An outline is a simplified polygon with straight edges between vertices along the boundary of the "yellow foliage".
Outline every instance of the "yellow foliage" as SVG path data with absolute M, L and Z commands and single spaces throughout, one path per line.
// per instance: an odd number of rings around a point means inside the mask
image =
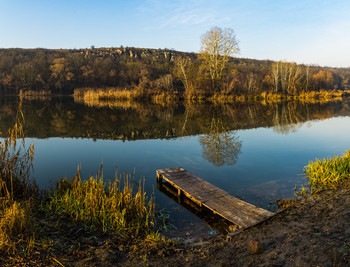
M 29 218 L 27 209 L 17 202 L 13 202 L 12 204 L 0 211 L 0 217 L 1 215 L 0 224 L 0 252 L 8 254 L 8 253 L 12 254 L 16 253 L 16 240 L 21 240 L 23 237 L 23 233 L 29 223 Z

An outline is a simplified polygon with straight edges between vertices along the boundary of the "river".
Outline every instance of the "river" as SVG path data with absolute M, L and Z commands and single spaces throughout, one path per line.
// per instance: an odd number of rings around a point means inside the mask
M 235 196 L 265 209 L 272 208 L 274 199 L 293 197 L 295 185 L 304 184 L 303 168 L 311 160 L 318 158 L 331 157 L 350 148 L 349 134 L 350 130 L 350 100 L 345 100 L 336 102 L 322 103 L 283 102 L 271 104 L 267 103 L 239 103 L 227 105 L 173 103 L 164 104 L 123 102 L 103 103 L 85 103 L 69 97 L 55 97 L 44 100 L 23 100 L 23 112 L 25 119 L 26 143 L 34 142 L 35 152 L 33 177 L 41 188 L 47 188 L 61 177 L 72 177 L 80 165 L 83 179 L 96 175 L 102 162 L 104 167 L 103 175 L 105 180 L 115 177 L 116 170 L 120 172 L 134 173 L 136 181 L 145 178 L 145 190 L 150 196 L 153 192 L 160 209 L 166 210 L 170 217 L 170 228 L 190 237 L 194 235 L 205 237 L 213 233 L 212 227 L 157 189 L 155 171 L 164 168 L 182 167 Z M 18 102 L 18 98 L 2 98 L 0 102 L 0 130 L 3 136 L 14 121 Z

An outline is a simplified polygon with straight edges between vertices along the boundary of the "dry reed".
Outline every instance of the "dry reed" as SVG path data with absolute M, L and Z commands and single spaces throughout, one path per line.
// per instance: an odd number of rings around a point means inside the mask
M 64 215 L 76 221 L 81 222 L 86 225 L 89 229 L 94 230 L 100 229 L 105 232 L 113 232 L 124 235 L 137 234 L 143 235 L 151 232 L 155 224 L 155 208 L 153 196 L 149 200 L 144 190 L 144 182 L 136 183 L 136 192 L 134 192 L 132 178 L 126 174 L 113 182 L 104 183 L 102 176 L 90 177 L 90 179 L 85 181 L 81 181 L 79 169 L 77 175 L 72 179 L 62 179 L 58 181 L 56 190 L 52 191 L 50 195 L 50 200 L 46 205 L 46 210 L 60 216 Z M 121 185 L 120 180 L 123 180 L 123 188 Z

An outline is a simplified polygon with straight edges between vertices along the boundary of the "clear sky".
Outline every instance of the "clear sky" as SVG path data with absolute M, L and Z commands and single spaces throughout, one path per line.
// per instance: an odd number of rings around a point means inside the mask
M 25 48 L 86 48 L 91 46 L 100 47 L 122 46 L 156 48 L 171 48 L 182 51 L 198 52 L 200 48 L 200 36 L 213 26 L 228 27 L 235 31 L 241 51 L 239 57 L 249 58 L 293 61 L 300 63 L 339 67 L 350 67 L 350 0 L 189 0 L 98 0 L 0 0 L 0 48 L 18 47 Z

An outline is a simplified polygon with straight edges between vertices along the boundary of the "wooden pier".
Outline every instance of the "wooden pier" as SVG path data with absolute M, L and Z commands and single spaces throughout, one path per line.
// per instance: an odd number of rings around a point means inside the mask
M 178 198 L 186 197 L 190 199 L 200 207 L 204 207 L 219 215 L 232 223 L 237 225 L 242 229 L 244 229 L 255 225 L 275 215 L 276 214 L 248 203 L 230 195 L 225 191 L 213 185 L 189 172 L 182 168 L 172 168 L 170 169 L 162 169 L 156 171 L 158 184 L 161 186 L 163 179 L 175 188 L 178 193 Z

